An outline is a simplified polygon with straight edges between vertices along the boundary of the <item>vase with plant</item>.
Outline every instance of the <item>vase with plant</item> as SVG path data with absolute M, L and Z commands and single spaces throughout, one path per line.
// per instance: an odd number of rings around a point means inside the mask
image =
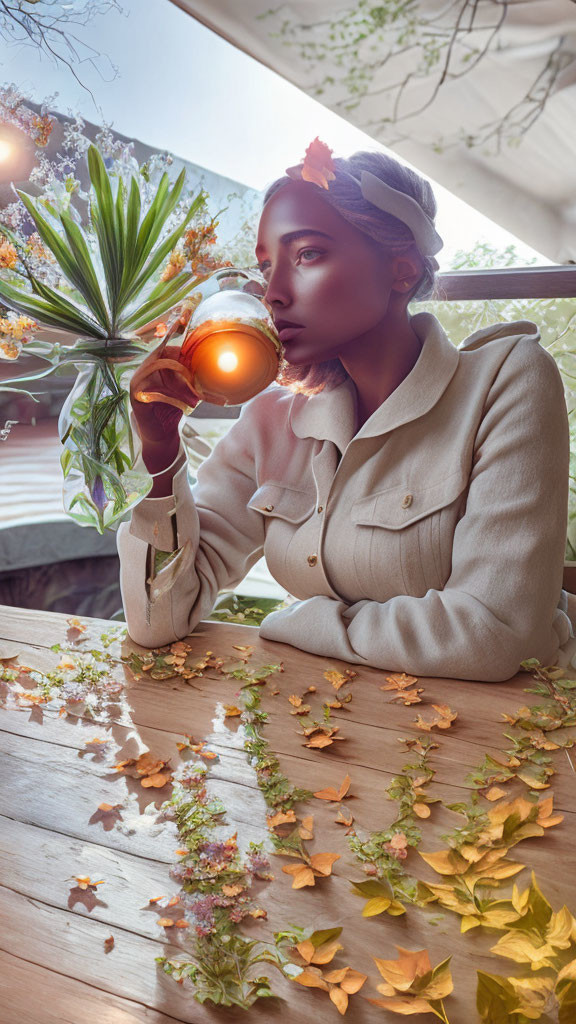
M 138 334 L 184 300 L 207 275 L 197 259 L 189 263 L 178 247 L 192 220 L 205 213 L 207 196 L 202 189 L 190 200 L 184 201 L 185 170 L 171 186 L 167 172 L 163 173 L 151 202 L 143 203 L 140 180 L 133 173 L 129 182 L 109 174 L 99 150 L 92 144 L 87 152 L 90 187 L 86 209 L 58 208 L 46 198 L 35 199 L 20 190 L 18 194 L 57 275 L 57 286 L 41 280 L 12 230 L 0 224 L 0 233 L 11 256 L 1 267 L 0 301 L 22 321 L 75 338 L 71 345 L 51 340 L 29 345 L 27 350 L 47 360 L 50 366 L 38 373 L 13 378 L 7 382 L 11 388 L 54 372 L 58 367 L 71 363 L 79 374 L 59 417 L 59 433 L 63 444 L 64 504 L 67 512 L 80 524 L 94 526 L 100 531 L 117 525 L 150 488 L 152 481 L 142 461 L 138 441 L 130 426 L 128 383 L 131 375 L 151 350 Z

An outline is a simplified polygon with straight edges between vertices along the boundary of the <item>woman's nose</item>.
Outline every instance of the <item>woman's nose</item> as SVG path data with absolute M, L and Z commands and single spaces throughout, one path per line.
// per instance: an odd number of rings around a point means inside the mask
M 265 299 L 271 306 L 275 305 L 284 307 L 289 305 L 291 300 L 287 276 L 282 267 L 278 265 L 273 269 L 268 270 L 268 278 L 266 286 Z

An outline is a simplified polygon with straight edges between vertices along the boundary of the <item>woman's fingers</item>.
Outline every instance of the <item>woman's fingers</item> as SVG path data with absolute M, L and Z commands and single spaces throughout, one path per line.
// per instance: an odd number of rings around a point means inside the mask
M 193 388 L 189 371 L 181 364 L 175 360 L 167 358 L 157 360 L 147 368 L 142 367 L 134 376 L 132 382 L 132 395 L 135 400 L 142 403 L 148 403 L 156 401 L 163 401 L 181 408 L 195 407 L 199 400 Z

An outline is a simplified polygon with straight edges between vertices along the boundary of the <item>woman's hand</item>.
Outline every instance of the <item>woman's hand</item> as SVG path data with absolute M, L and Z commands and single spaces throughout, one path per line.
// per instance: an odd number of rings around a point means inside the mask
M 133 376 L 130 387 L 130 400 L 142 444 L 142 456 L 149 471 L 153 474 L 161 473 L 163 469 L 169 467 L 176 457 L 180 443 L 178 425 L 184 409 L 192 410 L 201 400 L 189 384 L 184 366 L 179 372 L 177 362 L 180 348 L 162 343 L 142 364 Z M 149 396 L 148 400 L 141 400 L 140 396 Z

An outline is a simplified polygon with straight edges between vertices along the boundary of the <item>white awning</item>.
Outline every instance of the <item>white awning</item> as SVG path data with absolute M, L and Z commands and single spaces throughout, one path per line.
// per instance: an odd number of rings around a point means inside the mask
M 576 262 L 576 2 L 569 0 L 423 0 L 411 4 L 398 1 L 394 7 L 429 19 L 426 27 L 419 25 L 416 38 L 406 37 L 402 54 L 381 62 L 397 35 L 399 20 L 376 32 L 375 22 L 393 7 L 391 0 L 379 5 L 375 0 L 299 0 L 278 6 L 272 15 L 269 0 L 171 0 L 205 25 L 318 100 L 557 263 Z M 442 50 L 428 75 L 417 72 L 423 57 L 422 43 L 436 38 Z M 330 27 L 342 13 L 356 10 L 365 20 L 365 25 L 341 26 L 330 41 Z M 461 17 L 444 82 L 437 88 L 448 51 L 447 44 L 457 16 Z M 316 42 L 321 48 L 313 59 L 306 59 L 305 47 Z M 406 82 L 398 102 L 399 119 L 393 120 L 400 82 Z M 282 111 L 271 131 L 282 131 Z M 350 71 L 361 92 L 351 92 Z M 495 127 L 505 119 L 500 139 Z M 367 38 L 353 42 L 363 30 Z

